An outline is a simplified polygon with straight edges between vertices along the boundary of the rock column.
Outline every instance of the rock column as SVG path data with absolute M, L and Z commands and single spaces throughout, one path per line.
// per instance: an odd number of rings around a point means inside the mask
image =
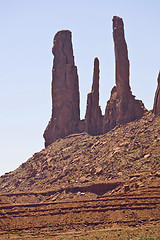
M 116 70 L 115 68 L 116 87 L 113 88 L 111 92 L 111 96 L 109 102 L 108 100 L 103 123 L 103 131 L 104 133 L 110 130 L 114 127 L 119 124 L 124 124 L 126 123 L 142 117 L 145 111 L 144 106 L 142 102 L 138 100 L 135 100 L 135 98 L 132 94 L 129 83 L 129 65 L 127 45 L 125 40 L 124 31 L 124 27 L 123 20 L 119 17 L 115 16 L 114 18 L 113 16 L 113 35 L 115 54 L 115 62 Z
M 93 78 L 92 91 L 88 94 L 87 99 L 87 106 L 85 118 L 85 131 L 90 134 L 93 135 L 97 135 L 102 134 L 102 126 L 103 118 L 100 106 L 99 105 L 99 62 L 98 58 L 95 58 L 94 63 L 94 69 Z
M 78 132 L 80 119 L 79 100 L 79 84 L 77 72 L 77 68 L 74 63 L 74 59 L 71 38 L 71 32 L 67 30 L 64 30 L 57 33 L 54 38 L 54 45 L 52 51 L 54 57 L 52 73 L 52 114 L 51 119 L 44 133 L 45 142 L 45 146 L 47 146 L 56 140 L 56 139 L 64 137 L 72 133 Z

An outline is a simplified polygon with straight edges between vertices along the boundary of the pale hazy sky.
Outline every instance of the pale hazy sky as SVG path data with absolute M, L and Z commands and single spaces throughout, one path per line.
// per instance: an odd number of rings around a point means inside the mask
M 130 64 L 130 82 L 133 94 L 139 99 L 143 101 L 147 109 L 151 109 L 157 84 L 157 77 L 160 66 L 160 0 L 66 0 L 0 0 L 0 27 L 1 31 L 0 44 L 0 175 L 15 169 L 23 162 L 24 162 L 36 152 L 40 151 L 44 147 L 43 132 L 48 123 L 51 113 L 51 73 L 53 57 L 51 52 L 53 39 L 56 32 L 63 29 L 69 29 L 72 33 L 73 46 L 75 59 L 75 63 L 78 68 L 80 90 L 81 112 L 81 118 L 83 118 L 85 113 L 87 93 L 91 90 L 94 57 L 98 57 L 100 61 L 100 104 L 104 113 L 106 103 L 109 98 L 111 89 L 114 85 L 114 52 L 112 34 L 112 17 L 115 15 L 122 17 L 124 21 L 126 41 L 127 41 Z

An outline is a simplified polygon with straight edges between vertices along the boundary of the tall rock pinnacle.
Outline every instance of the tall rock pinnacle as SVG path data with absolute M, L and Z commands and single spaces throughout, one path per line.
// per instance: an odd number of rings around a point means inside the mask
M 112 88 L 110 100 L 107 103 L 103 124 L 103 131 L 104 133 L 110 130 L 118 124 L 124 124 L 126 123 L 142 117 L 145 111 L 144 106 L 142 102 L 138 100 L 135 100 L 135 98 L 132 94 L 129 83 L 129 65 L 127 45 L 125 40 L 124 31 L 124 26 L 123 21 L 120 17 L 114 16 L 113 19 L 113 35 L 115 54 L 115 58 L 116 72 L 115 76 L 116 80 L 116 87 Z
M 158 83 L 157 89 L 155 95 L 154 101 L 153 112 L 156 114 L 160 114 L 160 71 L 159 73 L 157 81 Z
M 102 133 L 102 126 L 103 118 L 100 106 L 99 105 L 99 62 L 98 58 L 95 58 L 94 63 L 94 69 L 93 78 L 92 91 L 88 94 L 87 99 L 87 106 L 85 120 L 85 131 L 90 134 L 93 135 L 103 134 Z
M 57 139 L 63 137 L 72 133 L 78 132 L 78 126 L 80 121 L 79 98 L 79 85 L 77 72 L 77 68 L 74 63 L 74 59 L 71 38 L 71 32 L 67 30 L 64 30 L 57 33 L 54 38 L 54 45 L 52 51 L 54 57 L 52 73 L 52 114 L 51 119 L 44 133 L 45 142 L 45 146 L 47 146 L 53 142 Z
M 75 66 L 71 38 L 71 32 L 67 30 L 59 31 L 54 38 L 54 43 L 52 51 L 54 57 L 52 73 L 52 115 L 48 125 L 44 133 L 45 142 L 45 146 L 49 145 L 59 138 L 62 138 L 70 134 L 83 132 L 85 131 L 92 135 L 97 135 L 105 133 L 109 131 L 117 125 L 124 124 L 141 118 L 146 111 L 146 110 L 141 100 L 136 100 L 131 91 L 129 79 L 129 65 L 127 45 L 125 40 L 123 20 L 119 17 L 115 16 L 113 18 L 113 35 L 115 54 L 115 80 L 116 86 L 114 86 L 111 92 L 111 96 L 107 103 L 104 116 L 103 117 L 99 103 L 99 61 L 96 57 L 94 61 L 94 66 L 92 90 L 87 97 L 87 105 L 85 119 L 80 120 L 79 97 L 79 84 L 77 72 L 77 67 Z M 156 114 L 160 112 L 160 75 L 159 73 L 158 82 L 158 86 L 155 97 L 154 108 L 153 110 Z
M 118 92 L 119 96 L 126 95 L 129 91 L 130 93 L 129 78 L 129 65 L 128 54 L 127 45 L 125 40 L 124 31 L 124 26 L 123 21 L 121 18 L 117 17 L 113 17 L 113 35 L 115 54 L 115 61 L 116 71 L 115 71 L 117 94 Z

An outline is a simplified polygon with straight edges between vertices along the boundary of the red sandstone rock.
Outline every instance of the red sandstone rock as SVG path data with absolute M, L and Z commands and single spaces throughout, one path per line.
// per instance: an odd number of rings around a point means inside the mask
M 102 126 L 103 118 L 100 106 L 99 105 L 99 62 L 98 58 L 95 58 L 94 63 L 94 69 L 93 78 L 92 91 L 88 94 L 87 99 L 87 106 L 85 118 L 85 131 L 90 134 L 93 135 L 97 135 L 102 134 Z
M 159 73 L 157 81 L 158 83 L 157 89 L 155 95 L 154 101 L 153 112 L 156 114 L 160 114 L 160 71 Z
M 74 63 L 74 59 L 71 38 L 71 32 L 67 30 L 64 30 L 57 33 L 54 38 L 54 45 L 52 51 L 54 58 L 52 73 L 52 116 L 50 121 L 44 133 L 45 142 L 45 146 L 47 146 L 59 138 L 64 137 L 72 133 L 78 132 L 80 119 L 79 100 L 79 85 L 77 72 L 77 68 Z M 83 126 L 80 127 L 83 129 Z
M 142 102 L 136 99 L 132 94 L 129 83 L 129 65 L 127 45 L 125 40 L 123 20 L 118 17 L 113 17 L 113 35 L 115 50 L 116 74 L 116 86 L 112 89 L 110 98 L 107 104 L 104 117 L 103 118 L 99 104 L 99 62 L 97 57 L 94 62 L 94 69 L 92 91 L 88 94 L 87 103 L 86 115 L 84 120 L 80 120 L 79 99 L 79 87 L 77 69 L 75 65 L 71 40 L 71 31 L 61 31 L 56 34 L 54 40 L 53 52 L 54 58 L 52 74 L 52 117 L 44 133 L 45 142 L 45 146 L 47 146 L 59 138 L 61 138 L 73 133 L 83 132 L 85 131 L 92 135 L 98 135 L 109 131 L 117 125 L 126 123 L 142 117 L 146 110 Z M 158 86 L 155 98 L 154 111 L 155 113 L 160 112 L 160 98 L 159 94 L 160 90 L 160 83 Z
M 125 40 L 124 33 L 124 29 L 123 20 L 117 16 L 113 17 L 113 35 L 115 51 L 116 73 L 116 87 L 113 88 L 111 92 L 111 96 L 109 102 L 108 100 L 103 123 L 103 131 L 104 133 L 110 130 L 118 124 L 124 124 L 133 120 L 141 118 L 144 114 L 145 110 L 144 106 L 142 102 L 138 100 L 135 100 L 135 98 L 132 94 L 129 83 L 129 65 L 127 45 Z

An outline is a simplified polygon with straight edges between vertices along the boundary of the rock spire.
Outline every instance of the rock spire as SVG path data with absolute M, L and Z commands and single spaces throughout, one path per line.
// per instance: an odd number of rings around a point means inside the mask
M 49 145 L 57 139 L 62 138 L 70 134 L 83 132 L 85 131 L 92 135 L 99 135 L 109 131 L 118 125 L 127 123 L 136 119 L 140 119 L 146 111 L 146 110 L 141 100 L 136 100 L 131 91 L 129 77 L 129 63 L 127 46 L 124 33 L 124 26 L 122 18 L 115 16 L 113 18 L 113 35 L 115 54 L 115 80 L 116 86 L 114 86 L 111 92 L 111 96 L 107 103 L 104 116 L 103 117 L 99 103 L 99 62 L 98 58 L 95 58 L 94 63 L 93 80 L 92 89 L 87 98 L 87 105 L 85 119 L 80 120 L 79 97 L 79 84 L 77 71 L 77 67 L 75 66 L 74 59 L 71 36 L 71 32 L 67 30 L 59 31 L 54 38 L 54 43 L 52 51 L 54 57 L 52 73 L 52 115 L 48 125 L 44 133 L 45 142 L 45 146 Z M 160 112 L 160 75 L 159 73 L 158 81 L 158 85 L 155 97 L 154 109 L 153 110 L 156 114 Z
M 132 94 L 129 83 L 129 65 L 127 45 L 125 40 L 124 31 L 124 26 L 123 21 L 120 17 L 114 16 L 113 19 L 113 35 L 115 54 L 115 64 L 116 68 L 115 70 L 116 86 L 112 90 L 110 99 L 107 103 L 103 124 L 103 131 L 104 133 L 110 130 L 118 124 L 124 124 L 126 123 L 142 117 L 145 111 L 143 103 L 139 100 L 135 100 L 135 98 Z
M 160 71 L 158 76 L 157 83 L 158 81 L 157 89 L 155 95 L 154 102 L 153 111 L 156 115 L 159 114 L 160 114 Z
M 102 134 L 102 128 L 103 118 L 100 106 L 99 105 L 99 62 L 98 58 L 95 58 L 94 63 L 94 69 L 93 78 L 92 91 L 88 94 L 87 99 L 87 106 L 85 118 L 85 131 L 90 134 L 93 135 L 97 135 Z
M 44 133 L 45 142 L 45 146 L 47 146 L 57 139 L 63 137 L 72 133 L 78 132 L 80 119 L 79 100 L 79 84 L 77 72 L 77 68 L 74 63 L 74 59 L 71 38 L 71 32 L 67 30 L 64 30 L 57 33 L 54 38 L 54 45 L 52 51 L 54 57 L 52 73 L 52 115 L 49 123 Z

